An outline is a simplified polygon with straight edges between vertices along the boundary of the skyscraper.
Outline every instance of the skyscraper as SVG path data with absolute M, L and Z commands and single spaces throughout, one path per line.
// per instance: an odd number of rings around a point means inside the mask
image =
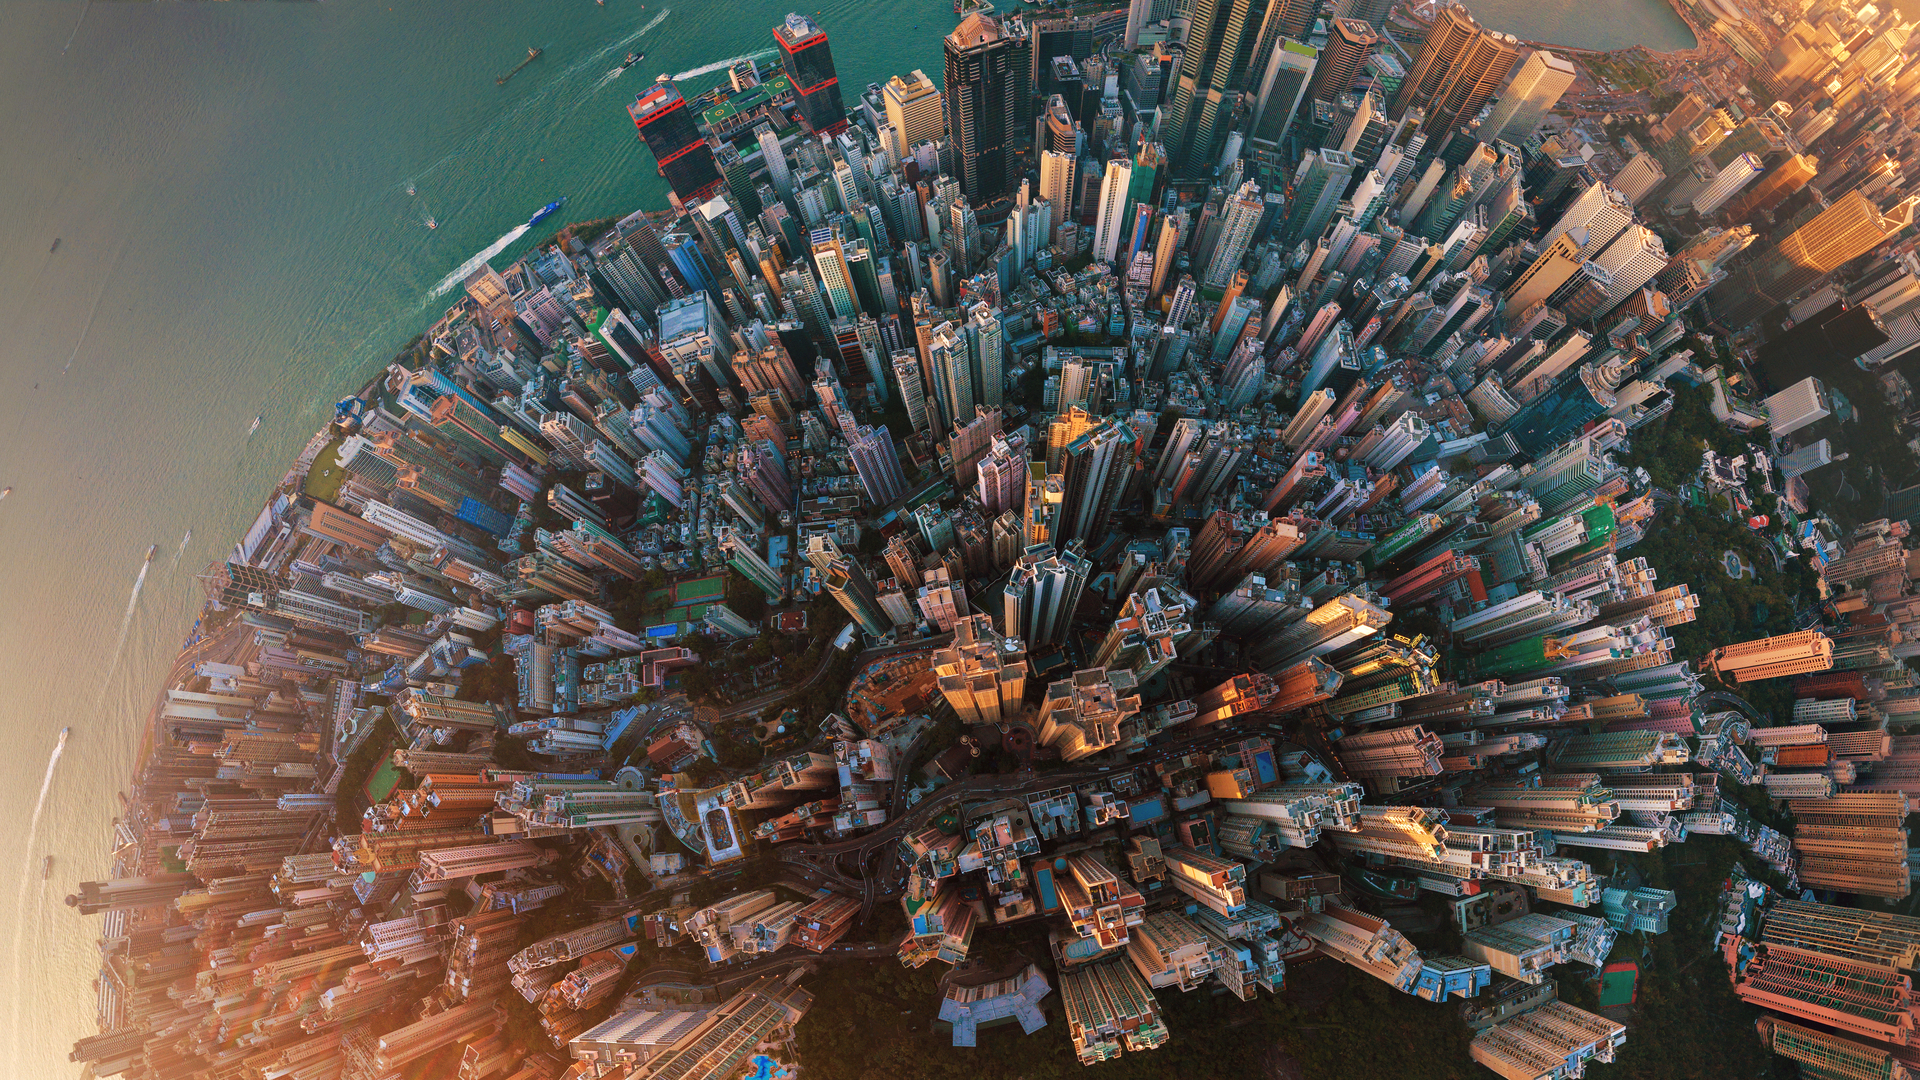
M 1252 121 L 1249 127 L 1249 141 L 1256 151 L 1273 152 L 1285 138 L 1316 66 L 1319 50 L 1294 40 L 1284 39 L 1278 42 L 1267 62 L 1258 87 Z
M 1692 206 L 1695 213 L 1710 216 L 1730 199 L 1758 177 L 1764 169 L 1760 160 L 1755 154 L 1744 153 L 1734 159 L 1721 169 L 1707 188 L 1693 199 Z
M 1233 197 L 1229 198 L 1223 208 L 1221 230 L 1205 275 L 1204 283 L 1213 287 L 1222 287 L 1228 284 L 1240 266 L 1265 207 L 1259 188 L 1253 181 L 1246 181 Z
M 988 16 L 970 15 L 944 39 L 945 64 L 944 99 L 947 134 L 952 144 L 962 192 L 972 204 L 983 204 L 1012 191 L 1016 177 L 1017 162 L 1013 152 L 1022 109 L 1020 73 L 1028 62 L 1028 42 L 1017 22 L 1008 28 Z
M 1061 472 L 1064 478 L 1063 499 L 1055 537 L 1064 543 L 1076 539 L 1097 542 L 1105 536 L 1110 518 L 1129 486 L 1137 451 L 1137 439 L 1129 423 L 1117 417 L 1102 417 L 1083 433 L 1066 444 L 1061 454 Z
M 1332 218 L 1356 166 L 1350 155 L 1324 148 L 1307 154 L 1295 173 L 1292 204 L 1282 233 L 1283 243 L 1291 246 L 1304 240 L 1310 242 L 1318 238 Z
M 870 505 L 876 509 L 891 504 L 906 493 L 906 483 L 900 468 L 896 449 L 887 427 L 883 425 L 876 428 L 861 426 L 848 445 L 854 466 Z
M 939 90 L 923 71 L 916 69 L 908 77 L 892 76 L 882 88 L 887 120 L 896 142 L 895 155 L 904 158 L 913 147 L 928 141 L 941 139 L 944 135 L 944 110 Z
M 808 539 L 807 558 L 821 577 L 826 588 L 865 632 L 878 636 L 889 633 L 893 623 L 880 606 L 873 582 L 864 569 L 842 552 L 832 538 L 824 535 L 814 535 Z
M 1266 7 L 1251 0 L 1195 0 L 1180 69 L 1173 81 L 1169 105 L 1161 126 L 1161 138 L 1172 161 L 1183 165 L 1211 160 L 1224 140 L 1238 90 L 1243 87 L 1246 70 L 1262 21 L 1253 13 Z
M 1858 190 L 1849 192 L 1750 263 L 1731 272 L 1726 280 L 1710 290 L 1706 296 L 1716 322 L 1729 329 L 1746 326 L 1775 306 L 1786 302 L 1844 263 L 1873 250 L 1912 223 L 1917 197 L 1911 197 L 1883 213 Z
M 809 18 L 798 13 L 790 13 L 781 25 L 775 27 L 773 33 L 782 56 L 782 65 L 794 90 L 798 115 L 808 129 L 818 134 L 836 134 L 849 125 L 841 96 L 827 35 Z
M 1057 553 L 1051 544 L 1041 543 L 1029 546 L 1012 567 L 1003 592 L 1003 631 L 1008 638 L 1022 638 L 1029 649 L 1036 649 L 1065 639 L 1092 568 L 1091 562 L 1076 552 L 1078 545 Z
M 1561 96 L 1576 78 L 1577 72 L 1571 63 L 1545 50 L 1536 50 L 1530 53 L 1476 132 L 1478 140 L 1490 144 L 1503 140 L 1518 146 L 1534 133 Z
M 660 172 L 682 203 L 694 204 L 712 197 L 723 183 L 711 149 L 701 134 L 685 101 L 670 77 L 662 75 L 653 88 L 640 95 L 627 110 L 639 133 L 655 157 Z
M 1127 209 L 1129 204 L 1127 197 L 1131 178 L 1131 164 L 1124 158 L 1116 158 L 1107 163 L 1100 194 L 1093 248 L 1093 255 L 1096 260 L 1112 263 L 1116 257 L 1123 233 L 1131 222 Z
M 1071 153 L 1044 151 L 1040 153 L 1039 182 L 1039 194 L 1052 205 L 1052 236 L 1049 241 L 1057 240 L 1060 229 L 1070 221 L 1073 202 L 1075 159 Z
M 1436 138 L 1476 115 L 1518 60 L 1519 41 L 1506 33 L 1483 30 L 1461 4 L 1451 3 L 1442 9 L 1427 33 L 1413 67 L 1393 101 L 1393 111 L 1397 115 L 1409 108 L 1421 108 L 1425 113 L 1422 130 Z
M 1381 39 L 1367 23 L 1356 19 L 1335 19 L 1325 47 L 1321 52 L 1305 93 L 1310 101 L 1330 100 L 1349 89 L 1363 66 Z

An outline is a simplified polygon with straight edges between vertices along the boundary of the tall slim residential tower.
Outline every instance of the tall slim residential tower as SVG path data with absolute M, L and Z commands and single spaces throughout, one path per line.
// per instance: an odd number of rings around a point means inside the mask
M 1858 189 L 1845 195 L 1748 264 L 1731 272 L 1727 279 L 1707 292 L 1707 301 L 1718 324 L 1730 329 L 1747 325 L 1777 305 L 1786 302 L 1841 265 L 1874 249 L 1912 223 L 1917 197 L 1911 197 L 1883 213 Z
M 826 588 L 865 632 L 878 636 L 888 633 L 893 624 L 879 604 L 877 593 L 871 579 L 863 568 L 840 550 L 830 536 L 816 535 L 809 538 L 806 556 L 824 582 Z
M 892 76 L 882 89 L 888 123 L 897 141 L 896 155 L 904 158 L 913 147 L 925 142 L 942 138 L 944 133 L 944 110 L 939 90 L 923 71 L 916 69 L 908 77 Z
M 1137 453 L 1137 438 L 1130 424 L 1116 417 L 1102 417 L 1088 430 L 1064 446 L 1060 468 L 1064 478 L 1063 498 L 1055 537 L 1062 543 L 1077 539 L 1098 543 L 1105 535 L 1112 514 L 1129 485 Z
M 1039 156 L 1039 193 L 1052 207 L 1052 239 L 1057 240 L 1060 229 L 1070 221 L 1073 202 L 1075 159 L 1071 153 L 1042 151 Z
M 652 89 L 640 95 L 628 111 L 639 133 L 654 155 L 661 175 L 665 177 L 674 193 L 683 203 L 694 204 L 712 197 L 724 183 L 711 149 L 700 132 L 685 100 L 669 77 L 663 74 Z
M 1397 116 L 1409 108 L 1424 109 L 1423 131 L 1436 138 L 1475 116 L 1491 97 L 1518 59 L 1519 41 L 1508 34 L 1481 29 L 1463 5 L 1452 3 L 1442 9 L 1425 37 L 1421 50 L 1394 100 L 1391 111 Z
M 1506 89 L 1477 130 L 1476 138 L 1488 144 L 1503 140 L 1518 146 L 1531 136 L 1576 77 L 1576 70 L 1570 62 L 1545 50 L 1536 50 L 1529 54 Z
M 1222 227 L 1205 275 L 1205 284 L 1212 287 L 1224 287 L 1239 268 L 1265 208 L 1258 185 L 1248 180 L 1233 197 L 1228 199 L 1223 209 Z
M 1126 158 L 1116 158 L 1107 163 L 1099 199 L 1099 208 L 1094 236 L 1093 255 L 1096 260 L 1112 263 L 1116 257 L 1123 233 L 1131 223 L 1127 196 L 1130 186 L 1132 167 Z
M 835 134 L 848 126 L 848 120 L 841 96 L 827 36 L 809 17 L 791 12 L 781 25 L 775 27 L 773 33 L 782 56 L 782 64 L 796 95 L 797 110 L 803 123 L 814 133 Z
M 1367 23 L 1356 19 L 1335 19 L 1325 47 L 1321 52 L 1305 94 L 1310 101 L 1330 100 L 1347 91 L 1381 39 Z
M 953 147 L 962 193 L 977 206 L 1013 191 L 1017 166 L 1012 144 L 1019 134 L 1023 72 L 1029 62 L 1030 44 L 1017 23 L 1010 30 L 992 18 L 976 14 L 968 16 L 944 40 L 945 63 L 944 100 L 947 133 Z
M 871 507 L 885 507 L 903 496 L 907 489 L 893 441 L 886 425 L 875 428 L 861 426 L 849 444 L 854 466 Z

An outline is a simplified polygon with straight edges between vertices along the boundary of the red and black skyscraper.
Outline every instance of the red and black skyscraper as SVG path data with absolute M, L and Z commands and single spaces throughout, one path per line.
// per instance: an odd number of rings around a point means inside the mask
M 790 13 L 782 24 L 774 28 L 773 33 L 781 50 L 783 67 L 795 92 L 800 118 L 809 130 L 821 134 L 836 134 L 849 125 L 843 104 L 827 35 L 810 19 L 798 13 Z
M 686 101 L 668 76 L 662 75 L 655 86 L 639 96 L 628 110 L 641 136 L 655 156 L 661 173 L 682 202 L 691 203 L 704 201 L 716 193 L 723 182 L 711 149 L 700 132 Z

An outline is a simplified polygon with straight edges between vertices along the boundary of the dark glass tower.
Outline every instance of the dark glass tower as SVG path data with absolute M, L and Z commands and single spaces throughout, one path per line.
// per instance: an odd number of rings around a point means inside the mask
M 1004 25 L 991 18 L 976 14 L 967 16 L 944 40 L 945 64 L 944 96 L 948 137 L 952 146 L 963 193 L 976 207 L 1012 192 L 1018 167 L 1013 140 L 1019 137 L 1028 57 L 1028 40 L 1017 24 Z
M 836 134 L 849 124 L 843 104 L 827 35 L 810 19 L 798 13 L 790 13 L 782 24 L 774 28 L 773 33 L 782 55 L 782 65 L 795 92 L 799 117 L 809 130 L 816 133 Z
M 641 136 L 655 156 L 660 172 L 683 203 L 703 202 L 717 192 L 723 182 L 710 147 L 699 131 L 686 102 L 668 76 L 662 75 L 654 87 L 638 97 L 628 110 Z

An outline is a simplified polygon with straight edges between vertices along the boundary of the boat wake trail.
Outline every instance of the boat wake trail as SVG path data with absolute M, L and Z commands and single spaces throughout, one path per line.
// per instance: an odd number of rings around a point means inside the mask
M 91 0 L 85 0 L 78 20 L 62 50 L 63 56 L 69 49 L 74 41 L 87 13 Z
M 26 908 L 29 883 L 34 878 L 33 857 L 38 828 L 45 809 L 56 768 L 67 744 L 68 731 L 63 729 L 48 761 L 42 783 L 31 815 L 22 864 L 19 871 L 19 886 L 16 899 L 12 953 L 12 985 L 19 985 L 23 964 L 24 937 L 28 920 Z M 16 995 L 11 1012 L 10 1035 L 12 1055 L 17 1061 L 19 1055 L 20 995 Z
M 530 227 L 524 224 L 514 228 L 458 267 L 434 286 L 430 295 L 436 298 L 445 294 L 465 280 L 470 275 L 527 233 Z
M 169 568 L 170 569 L 176 568 L 180 560 L 192 538 L 192 532 L 189 528 L 184 535 L 177 549 Z
M 672 77 L 676 81 L 683 80 L 722 71 L 741 61 L 766 59 L 776 54 L 774 49 L 766 49 L 754 53 L 746 54 L 718 61 L 679 73 Z
M 144 561 L 133 587 L 117 636 L 108 666 L 102 676 L 101 696 L 95 707 L 96 713 L 104 700 L 108 681 L 116 668 L 118 660 L 126 642 L 133 617 L 146 579 L 151 566 L 151 561 Z

